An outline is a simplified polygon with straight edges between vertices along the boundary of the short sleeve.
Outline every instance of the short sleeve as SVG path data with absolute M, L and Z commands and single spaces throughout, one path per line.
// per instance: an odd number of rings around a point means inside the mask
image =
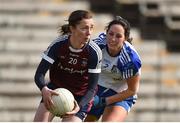
M 139 56 L 135 51 L 129 48 L 127 48 L 127 49 L 123 51 L 123 53 L 119 56 L 118 61 L 118 67 L 122 74 L 123 79 L 125 79 L 129 78 L 138 74 L 140 74 L 140 69 L 142 64 Z
M 58 53 L 57 55 L 57 52 L 59 47 L 62 41 L 66 40 L 66 39 L 69 37 L 65 35 L 65 36 L 58 37 L 58 38 L 54 40 L 42 54 L 42 58 L 49 62 L 49 63 L 53 64 L 54 62 L 55 61 L 56 61 Z
M 101 71 L 102 57 L 102 53 L 101 49 L 96 45 L 98 44 L 95 44 L 95 43 L 91 41 L 90 43 L 90 47 L 89 52 L 90 50 L 89 54 L 90 52 L 89 57 L 88 68 L 88 72 L 90 73 L 100 73 Z

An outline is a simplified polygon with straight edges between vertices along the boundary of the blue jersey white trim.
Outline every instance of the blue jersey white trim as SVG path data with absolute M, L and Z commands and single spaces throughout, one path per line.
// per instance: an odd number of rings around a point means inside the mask
M 88 72 L 91 73 L 101 73 L 101 69 L 88 69 Z
M 54 60 L 46 55 L 45 52 L 44 54 L 43 52 L 41 57 L 47 61 L 52 64 L 54 63 Z
M 101 71 L 101 67 L 102 55 L 101 50 L 97 44 L 90 40 L 87 44 L 89 47 L 89 57 L 90 55 L 88 62 L 89 60 L 92 62 L 89 62 L 88 71 L 90 73 L 100 73 Z M 49 63 L 53 64 L 57 59 L 57 52 L 56 54 L 57 50 L 61 47 L 59 46 L 62 45 L 68 41 L 68 35 L 63 35 L 65 36 L 61 36 L 56 39 L 51 43 L 47 49 L 47 50 L 42 53 L 42 58 L 49 62 Z M 73 52 L 78 53 L 82 52 L 85 49 L 81 48 L 83 49 L 75 49 L 70 46 L 69 45 L 69 50 Z
M 96 39 L 93 40 L 99 45 L 102 50 L 102 66 L 101 68 L 102 72 L 101 72 L 98 84 L 104 87 L 112 89 L 117 92 L 120 92 L 127 89 L 127 79 L 139 74 L 140 74 L 141 62 L 140 58 L 137 52 L 134 48 L 129 42 L 125 41 L 123 47 L 118 56 L 114 57 L 112 57 L 108 54 L 106 46 L 106 35 L 103 33 Z
M 62 36 L 56 38 L 58 39 L 56 39 L 52 42 L 44 53 L 47 54 L 48 54 L 48 53 L 52 46 L 61 41 L 63 41 L 67 39 L 68 39 L 68 35 L 64 35 Z
M 42 58 L 49 62 L 49 63 L 53 64 L 55 60 L 55 56 L 53 55 L 49 56 L 49 53 L 52 48 L 55 52 L 54 48 L 56 47 L 52 47 L 57 45 L 55 44 L 68 39 L 68 35 L 64 35 L 62 36 L 61 36 L 56 39 L 48 46 L 47 50 L 42 53 Z
M 100 73 L 101 72 L 101 68 L 102 54 L 101 49 L 99 48 L 97 44 L 92 41 L 90 41 L 89 44 L 92 48 L 93 49 L 95 50 L 93 51 L 97 51 L 95 53 L 97 54 L 94 56 L 97 56 L 96 68 L 95 69 L 93 68 L 94 69 L 89 68 L 88 71 L 90 73 Z

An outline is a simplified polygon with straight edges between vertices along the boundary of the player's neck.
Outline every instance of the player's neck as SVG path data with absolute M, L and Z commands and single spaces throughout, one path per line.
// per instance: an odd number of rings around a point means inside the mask
M 119 54 L 122 48 L 115 48 L 117 49 L 113 48 L 108 48 L 108 52 L 110 56 L 115 57 Z
M 76 49 L 80 49 L 85 45 L 81 43 L 77 40 L 79 39 L 73 38 L 71 35 L 70 40 L 70 44 L 72 48 Z

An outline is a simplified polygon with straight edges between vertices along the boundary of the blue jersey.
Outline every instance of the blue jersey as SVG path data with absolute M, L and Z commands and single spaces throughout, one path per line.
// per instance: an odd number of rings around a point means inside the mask
M 102 66 L 101 68 L 102 72 L 101 72 L 98 84 L 104 87 L 112 89 L 117 92 L 120 92 L 127 89 L 127 83 L 126 81 L 127 79 L 132 77 L 141 73 L 140 69 L 141 67 L 141 61 L 139 56 L 137 52 L 134 48 L 129 42 L 125 41 L 123 47 L 120 52 L 117 56 L 113 57 L 108 54 L 106 42 L 106 36 L 103 32 L 102 34 L 100 34 L 98 38 L 94 39 L 94 41 L 98 44 L 102 51 Z
M 88 78 L 88 73 L 100 73 L 101 71 L 101 64 L 102 56 L 100 48 L 94 43 L 95 42 L 90 41 L 81 49 L 73 49 L 70 44 L 68 34 L 64 36 L 58 37 L 55 41 L 51 43 L 51 44 L 43 54 L 41 57 L 53 65 L 50 68 L 50 81 L 55 85 L 58 87 L 65 88 L 71 91 L 73 94 L 82 96 L 83 95 L 87 92 L 88 88 L 89 81 Z

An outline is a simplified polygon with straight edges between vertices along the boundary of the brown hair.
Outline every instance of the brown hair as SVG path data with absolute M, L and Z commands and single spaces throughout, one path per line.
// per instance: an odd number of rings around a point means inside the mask
M 107 25 L 105 29 L 106 29 L 107 33 L 108 31 L 112 25 L 117 24 L 122 25 L 125 31 L 125 35 L 124 33 L 125 36 L 125 39 L 130 43 L 132 43 L 132 38 L 130 38 L 130 30 L 131 26 L 130 28 L 130 23 L 125 19 L 120 16 L 116 16 L 114 20 L 113 20 Z
M 71 26 L 75 27 L 78 23 L 79 24 L 82 19 L 88 19 L 92 18 L 92 14 L 90 12 L 83 10 L 75 10 L 77 11 L 73 11 L 70 15 L 68 21 L 67 19 L 68 23 L 69 24 L 65 24 L 59 27 L 58 32 L 63 35 L 66 34 L 72 33 L 70 31 L 70 29 L 69 27 Z

